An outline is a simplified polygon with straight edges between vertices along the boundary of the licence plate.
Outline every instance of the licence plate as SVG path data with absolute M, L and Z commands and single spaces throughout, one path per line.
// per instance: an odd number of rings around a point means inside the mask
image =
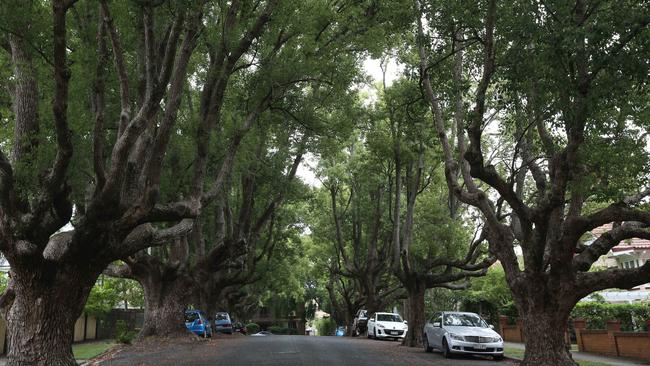
M 486 345 L 484 344 L 476 344 L 475 343 L 474 348 L 483 350 L 486 349 Z
M 399 333 L 396 331 L 391 331 L 391 333 L 390 331 L 391 335 L 396 335 Z

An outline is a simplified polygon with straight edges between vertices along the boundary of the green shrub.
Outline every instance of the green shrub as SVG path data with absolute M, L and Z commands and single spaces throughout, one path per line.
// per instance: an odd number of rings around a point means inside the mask
M 256 333 L 260 331 L 260 327 L 258 324 L 254 323 L 248 323 L 250 324 L 246 324 L 245 329 L 246 327 L 247 334 L 252 334 Z
M 582 318 L 586 320 L 588 329 L 605 329 L 607 320 L 620 320 L 622 331 L 645 331 L 645 320 L 650 318 L 650 303 L 620 304 L 613 304 L 594 302 L 578 303 L 572 312 L 571 316 L 573 319 Z
M 281 335 L 294 335 L 298 334 L 298 333 L 297 329 L 293 328 L 284 327 L 276 326 L 272 326 L 268 327 L 268 329 L 271 333 Z
M 335 331 L 336 331 L 337 325 L 335 321 L 333 319 L 329 318 L 324 318 L 316 321 L 315 323 L 317 331 L 318 336 L 327 336 L 334 335 Z
M 116 342 L 126 344 L 131 344 L 136 335 L 137 332 L 128 330 L 125 320 L 116 320 Z

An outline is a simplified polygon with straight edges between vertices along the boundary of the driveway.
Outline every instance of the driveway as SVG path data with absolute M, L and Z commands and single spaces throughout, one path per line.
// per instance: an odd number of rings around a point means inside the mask
M 505 366 L 517 365 L 512 361 L 507 360 L 496 362 L 489 358 L 465 357 L 448 360 L 437 353 L 426 353 L 421 349 L 412 349 L 400 346 L 398 342 L 370 340 L 363 338 L 291 336 L 278 336 L 261 337 L 222 337 L 206 342 L 198 342 L 182 344 L 166 344 L 160 347 L 152 346 L 126 348 L 109 359 L 92 364 L 102 366 L 153 365 L 157 366 L 174 365 L 220 365 L 241 366 L 258 365 L 291 366 L 297 365 L 320 366 L 328 365 L 371 366 L 406 365 L 492 366 L 496 365 Z

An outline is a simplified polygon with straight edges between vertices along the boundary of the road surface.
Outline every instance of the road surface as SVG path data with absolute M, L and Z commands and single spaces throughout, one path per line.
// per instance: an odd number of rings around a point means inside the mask
M 263 365 L 284 366 L 324 366 L 328 365 L 351 366 L 428 365 L 453 366 L 512 366 L 514 362 L 506 360 L 497 362 L 487 357 L 464 357 L 448 360 L 438 353 L 426 353 L 421 349 L 416 349 L 399 346 L 399 342 L 371 340 L 363 338 L 290 336 L 277 335 L 262 337 L 225 336 L 206 342 L 196 342 L 188 344 L 166 344 L 161 346 L 131 347 L 117 353 L 110 359 L 92 364 L 105 366 L 148 365 L 162 366 L 169 365 L 179 366 L 184 365 L 219 365 L 238 366 Z

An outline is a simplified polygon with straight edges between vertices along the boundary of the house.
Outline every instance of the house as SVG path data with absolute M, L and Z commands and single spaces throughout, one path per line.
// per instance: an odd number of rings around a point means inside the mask
M 281 297 L 266 299 L 268 300 L 261 306 L 259 306 L 250 321 L 259 325 L 263 329 L 267 329 L 271 326 L 277 326 L 287 328 L 296 329 L 297 334 L 305 334 L 305 329 L 306 323 L 304 318 L 305 314 L 305 307 L 304 303 Z
M 607 269 L 612 268 L 629 269 L 639 267 L 650 261 L 650 240 L 635 238 L 625 240 L 610 250 L 608 254 L 600 258 L 594 263 L 594 267 Z M 650 282 L 622 292 L 640 292 L 637 294 L 624 294 L 620 291 L 616 291 L 600 292 L 601 295 L 606 294 L 605 300 L 609 302 L 628 302 L 641 301 L 650 299 Z M 595 241 L 601 235 L 612 229 L 612 223 L 594 229 L 587 237 L 584 244 L 589 245 Z

